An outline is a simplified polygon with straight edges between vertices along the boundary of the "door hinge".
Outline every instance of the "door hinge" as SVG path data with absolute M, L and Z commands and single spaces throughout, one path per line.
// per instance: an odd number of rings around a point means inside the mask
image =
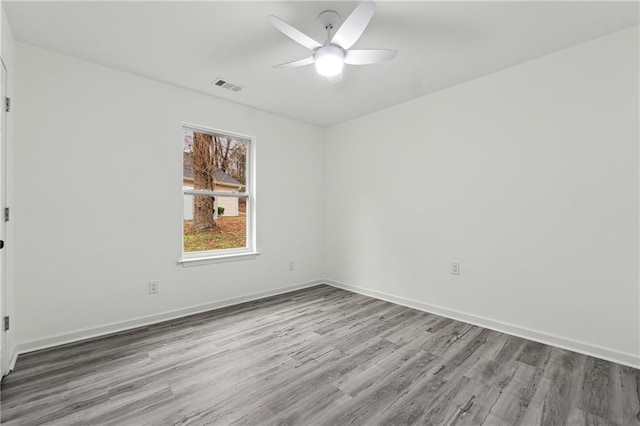
M 9 316 L 5 316 L 4 319 L 4 331 L 8 331 L 10 328 L 10 318 Z
M 4 210 L 4 221 L 7 222 L 10 220 L 10 209 L 9 207 L 5 207 Z
M 6 112 L 10 112 L 11 108 L 11 98 L 7 97 L 5 97 L 5 110 Z

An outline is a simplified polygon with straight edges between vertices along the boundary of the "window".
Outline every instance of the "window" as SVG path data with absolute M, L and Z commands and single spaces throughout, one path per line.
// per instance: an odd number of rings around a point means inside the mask
M 180 263 L 223 260 L 230 260 L 257 255 L 255 244 L 255 213 L 253 153 L 254 139 L 250 137 L 184 124 L 182 133 L 183 189 L 183 255 Z

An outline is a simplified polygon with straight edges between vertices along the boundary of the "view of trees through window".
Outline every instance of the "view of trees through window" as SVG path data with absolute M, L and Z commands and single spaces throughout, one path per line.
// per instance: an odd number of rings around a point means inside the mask
M 247 247 L 247 169 L 248 141 L 225 135 L 210 134 L 184 128 L 183 137 L 183 181 L 184 203 L 183 225 L 184 229 L 184 252 L 193 252 L 243 248 Z

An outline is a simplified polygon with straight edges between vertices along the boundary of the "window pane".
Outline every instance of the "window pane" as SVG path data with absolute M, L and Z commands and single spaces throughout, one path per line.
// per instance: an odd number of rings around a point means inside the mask
M 183 184 L 184 188 L 229 192 L 244 192 L 246 184 L 248 141 L 229 136 L 203 133 L 184 128 L 183 135 Z
M 247 248 L 247 224 L 246 207 L 248 203 L 246 199 L 234 197 L 216 197 L 204 196 L 184 195 L 184 252 L 194 252 L 227 249 Z

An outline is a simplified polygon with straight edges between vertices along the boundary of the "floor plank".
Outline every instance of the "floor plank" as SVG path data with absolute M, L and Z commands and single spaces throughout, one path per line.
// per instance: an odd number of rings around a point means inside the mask
M 144 425 L 185 424 L 291 425 L 318 424 L 544 425 L 640 425 L 640 374 L 638 370 L 327 286 L 315 287 L 141 328 L 19 356 L 15 371 L 3 379 L 0 390 L 1 423 L 27 425 L 53 424 Z

